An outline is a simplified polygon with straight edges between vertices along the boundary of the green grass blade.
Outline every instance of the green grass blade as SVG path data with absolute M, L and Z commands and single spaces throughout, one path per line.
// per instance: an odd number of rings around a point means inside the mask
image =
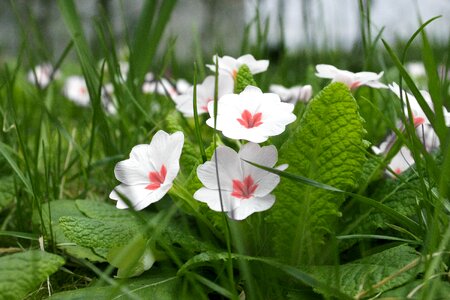
M 207 159 L 206 153 L 202 139 L 200 129 L 199 119 L 197 105 L 197 66 L 194 62 L 194 72 L 193 93 L 193 105 L 194 115 L 195 131 L 202 158 L 202 162 L 205 163 Z

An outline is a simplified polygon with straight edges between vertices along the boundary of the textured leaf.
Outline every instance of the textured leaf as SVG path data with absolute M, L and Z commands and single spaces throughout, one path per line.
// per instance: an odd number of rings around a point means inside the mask
M 96 200 L 91 200 L 88 199 L 84 200 L 76 200 L 75 203 L 77 208 L 86 216 L 93 219 L 106 220 L 121 222 L 137 223 L 139 222 L 132 213 L 128 210 L 124 210 L 118 209 L 114 206 L 110 204 Z
M 22 299 L 29 293 L 38 287 L 40 283 L 44 281 L 49 276 L 57 271 L 64 263 L 64 259 L 60 256 L 37 250 L 34 250 L 0 257 L 0 299 L 11 300 L 18 299 Z
M 91 249 L 78 245 L 74 245 L 64 234 L 59 223 L 59 218 L 63 216 L 83 217 L 83 214 L 78 209 L 74 200 L 56 200 L 42 206 L 42 215 L 47 234 L 52 233 L 54 241 L 58 247 L 74 257 L 95 261 L 104 262 L 106 259 Z M 39 218 L 36 211 L 33 215 L 33 222 L 36 224 L 40 224 Z M 48 209 L 50 205 L 50 214 Z M 50 240 L 50 237 L 46 238 Z
M 139 233 L 139 229 L 134 222 L 120 222 L 109 220 L 100 220 L 83 217 L 64 216 L 59 219 L 59 223 L 65 235 L 70 241 L 74 242 L 78 245 L 85 247 L 96 248 L 104 248 L 109 249 L 126 245 L 129 240 L 134 236 Z
M 248 85 L 257 86 L 257 85 L 250 70 L 247 65 L 242 65 L 239 69 L 236 76 L 234 93 L 241 93 Z
M 290 137 L 280 149 L 279 163 L 289 163 L 288 173 L 300 175 L 337 188 L 342 190 L 349 191 L 355 188 L 365 160 L 363 135 L 364 135 L 363 121 L 358 112 L 358 107 L 349 89 L 341 83 L 332 83 L 316 96 L 308 105 L 301 120 Z M 344 200 L 344 196 L 310 186 L 303 185 L 287 180 L 283 180 L 275 191 L 277 199 L 267 219 L 274 229 L 274 249 L 276 257 L 281 257 L 291 264 L 295 265 L 315 262 L 321 257 L 326 234 L 333 231 L 337 217 L 340 216 L 339 208 Z
M 420 266 L 417 260 L 420 256 L 416 253 L 414 249 L 406 245 L 401 245 L 370 256 L 339 266 L 316 266 L 308 267 L 306 270 L 322 282 L 326 282 L 333 287 L 340 290 L 346 294 L 354 297 L 359 294 L 359 297 L 372 295 L 376 293 L 382 292 L 403 284 L 413 279 L 419 271 Z M 372 287 L 386 278 L 385 284 L 381 284 L 372 290 Z M 411 268 L 405 268 L 404 272 L 398 272 L 403 268 L 411 263 Z
M 419 179 L 415 178 L 405 184 L 398 180 L 389 179 L 380 184 L 372 198 L 379 200 L 384 200 L 382 203 L 407 217 L 415 217 L 417 214 L 417 199 L 421 199 L 423 197 L 420 189 Z M 378 229 L 386 229 L 391 228 L 387 225 L 392 223 L 392 219 L 387 216 L 382 212 L 378 210 L 373 210 L 364 220 L 360 226 L 358 226 L 357 232 L 362 233 L 373 232 Z
M 163 300 L 170 299 L 199 299 L 197 295 L 192 291 L 184 292 L 182 288 L 183 279 L 174 275 L 173 273 L 168 274 L 166 273 L 162 273 L 154 274 L 133 279 L 123 280 L 118 279 L 113 282 L 118 285 L 110 286 L 91 287 L 54 294 L 50 299 L 52 300 L 91 299 L 101 300 L 118 299 L 131 299 L 132 295 L 136 299 L 159 299 Z
M 14 188 L 14 183 L 13 176 L 6 176 L 0 178 L 0 212 L 4 210 L 6 208 L 13 202 L 14 198 L 15 191 Z

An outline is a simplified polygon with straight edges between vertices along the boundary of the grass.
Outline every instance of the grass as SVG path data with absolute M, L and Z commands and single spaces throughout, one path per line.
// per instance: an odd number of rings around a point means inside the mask
M 0 69 L 0 120 L 2 124 L 0 145 L 0 258 L 7 257 L 10 252 L 39 249 L 38 237 L 45 236 L 45 250 L 65 258 L 66 264 L 49 278 L 53 293 L 79 290 L 71 296 L 106 296 L 109 292 L 141 300 L 151 293 L 161 298 L 236 299 L 244 295 L 249 299 L 350 299 L 350 284 L 341 271 L 349 269 L 356 278 L 361 270 L 351 268 L 352 264 L 361 264 L 375 254 L 404 245 L 416 251 L 417 260 L 405 261 L 404 267 L 389 271 L 377 269 L 379 278 L 370 286 L 362 286 L 357 294 L 361 298 L 375 297 L 374 291 L 386 281 L 394 285 L 378 293 L 382 297 L 405 297 L 409 294 L 419 299 L 441 299 L 450 289 L 448 274 L 450 229 L 449 225 L 450 135 L 441 111 L 435 113 L 418 90 L 425 88 L 431 93 L 434 107 L 448 106 L 449 78 L 440 78 L 437 70 L 440 63 L 448 67 L 449 42 L 439 45 L 431 42 L 426 34 L 427 23 L 440 21 L 434 18 L 422 24 L 409 41 L 390 42 L 383 40 L 382 30 L 375 33 L 371 23 L 369 2 L 360 1 L 362 45 L 355 45 L 350 54 L 339 50 L 313 51 L 308 48 L 289 55 L 282 45 L 267 47 L 267 24 L 257 9 L 254 19 L 246 27 L 241 49 L 253 53 L 258 59 L 270 59 L 270 70 L 254 77 L 262 90 L 267 91 L 270 84 L 279 83 L 288 86 L 300 83 L 313 85 L 315 95 L 328 83 L 314 76 L 314 64 L 329 63 L 348 70 L 385 71 L 385 82 L 396 81 L 408 88 L 421 105 L 439 138 L 441 146 L 432 153 L 427 152 L 411 121 L 401 117 L 401 103 L 387 91 L 362 88 L 354 92 L 367 133 L 364 138 L 377 146 L 391 130 L 397 133 L 397 142 L 385 159 L 376 156 L 368 149 L 361 149 L 374 167 L 364 165 L 358 190 L 346 191 L 302 175 L 270 169 L 282 177 L 306 188 L 343 194 L 342 217 L 334 220 L 334 230 L 327 233 L 320 263 L 312 258 L 303 265 L 288 265 L 289 258 L 275 256 L 271 247 L 274 228 L 267 224 L 265 214 L 256 214 L 241 222 L 227 219 L 226 215 L 209 211 L 192 197 L 191 189 L 200 185 L 193 172 L 183 167 L 172 191 L 161 201 L 151 205 L 143 212 L 130 212 L 131 217 L 139 220 L 142 232 L 150 236 L 144 247 L 152 248 L 157 261 L 152 268 L 134 279 L 115 279 L 116 265 L 81 257 L 63 250 L 57 227 L 58 199 L 85 199 L 111 204 L 108 194 L 118 184 L 113 175 L 115 163 L 126 158 L 134 145 L 148 143 L 159 128 L 169 131 L 182 130 L 190 149 L 184 148 L 188 163 L 192 167 L 209 159 L 216 145 L 225 144 L 236 149 L 239 143 L 222 137 L 203 125 L 205 118 L 196 111 L 193 119 L 183 118 L 167 95 L 143 94 L 140 88 L 149 69 L 160 79 L 172 72 L 173 79 L 186 78 L 195 83 L 201 82 L 205 73 L 203 62 L 210 62 L 213 53 L 201 53 L 201 42 L 196 35 L 192 58 L 197 64 L 178 62 L 172 50 L 177 40 L 170 40 L 164 45 L 162 37 L 177 1 L 145 1 L 136 23 L 123 41 L 115 39 L 107 13 L 101 12 L 92 23 L 96 33 L 96 49 L 88 45 L 75 1 L 60 0 L 58 4 L 59 14 L 71 38 L 58 58 L 47 51 L 37 25 L 27 35 L 27 27 L 13 0 L 10 5 L 17 18 L 22 42 L 16 57 L 6 60 Z M 67 100 L 61 92 L 65 78 L 72 74 L 82 74 L 86 80 L 91 102 L 90 107 L 81 108 Z M 26 81 L 26 71 L 44 59 L 61 69 L 64 78 L 54 80 L 48 87 L 38 87 Z M 382 170 L 403 144 L 408 145 L 417 165 L 395 179 L 388 179 Z M 119 268 L 132 267 L 142 256 L 137 243 L 117 251 Z M 102 86 L 108 82 L 113 83 L 117 115 L 107 115 L 102 106 Z M 421 59 L 427 72 L 424 85 L 405 70 L 405 62 Z M 125 45 L 130 68 L 127 79 L 122 81 L 120 45 Z M 29 300 L 49 297 L 44 275 L 43 286 L 27 291 Z M 358 231 L 377 217 L 384 221 L 384 226 Z M 270 140 L 279 149 L 291 132 Z M 300 121 L 306 105 L 299 103 L 296 109 Z M 408 254 L 399 249 L 397 260 L 407 259 Z M 64 211 L 67 215 L 80 213 L 75 207 Z M 84 217 L 92 222 L 99 221 L 84 211 Z M 253 43 L 248 34 L 254 29 L 257 35 Z M 404 129 L 396 128 L 399 117 L 403 120 Z M 407 205 L 404 197 L 412 194 Z M 72 294 L 60 294 L 66 300 Z M 323 272 L 324 265 L 331 268 Z M 332 279 L 328 274 L 338 274 Z

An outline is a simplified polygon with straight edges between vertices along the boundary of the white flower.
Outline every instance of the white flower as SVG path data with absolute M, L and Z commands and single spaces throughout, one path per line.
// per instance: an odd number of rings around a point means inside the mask
M 229 217 L 236 220 L 240 220 L 244 219 L 253 213 L 263 211 L 271 208 L 275 201 L 275 196 L 270 194 L 278 184 L 280 180 L 279 176 L 256 167 L 244 161 L 245 160 L 261 165 L 273 168 L 277 160 L 277 151 L 274 145 L 261 147 L 253 143 L 247 143 L 240 149 L 239 154 L 229 147 L 223 146 L 219 146 L 216 150 L 211 160 L 198 167 L 197 172 L 198 177 L 204 186 L 195 192 L 194 197 L 197 200 L 206 203 L 213 211 L 222 211 L 221 199 L 222 197 L 223 210 L 227 213 Z M 278 169 L 283 170 L 287 168 L 287 165 L 278 166 Z M 218 172 L 220 184 L 220 196 L 219 189 L 216 170 Z
M 269 91 L 278 94 L 283 102 L 286 102 L 294 104 L 298 101 L 306 103 L 309 101 L 312 95 L 312 86 L 310 85 L 301 86 L 301 85 L 294 86 L 290 88 L 287 88 L 281 85 L 273 84 L 269 86 Z
M 72 101 L 78 105 L 83 106 L 88 106 L 90 102 L 90 98 L 86 83 L 83 77 L 79 76 L 69 76 L 66 80 L 64 87 L 64 93 L 67 98 Z
M 172 186 L 173 182 L 179 171 L 179 161 L 184 141 L 184 135 L 180 131 L 170 135 L 160 129 L 154 136 L 150 144 L 143 144 L 133 147 L 129 159 L 117 163 L 114 170 L 116 178 L 121 182 L 109 195 L 110 198 L 117 201 L 116 207 L 122 209 L 128 208 L 127 203 L 122 200 L 121 194 L 130 201 L 133 209 L 140 210 L 161 199 L 169 190 Z
M 355 73 L 345 70 L 341 70 L 331 65 L 321 64 L 316 65 L 316 76 L 322 78 L 326 78 L 331 79 L 335 82 L 341 82 L 347 85 L 351 89 L 355 89 L 361 86 L 365 85 L 374 88 L 386 88 L 388 87 L 379 81 L 382 76 L 384 72 L 381 72 L 377 74 L 372 72 L 361 72 Z
M 413 77 L 424 77 L 426 76 L 426 72 L 424 64 L 421 62 L 410 62 L 404 65 L 409 74 Z
M 146 80 L 144 82 L 142 86 L 142 92 L 145 94 L 155 93 L 160 95 L 164 95 L 164 96 L 168 94 L 172 99 L 176 96 L 178 95 L 178 93 L 175 87 L 171 84 L 169 80 L 162 78 L 159 80 L 153 79 L 153 75 L 149 72 L 146 76 Z
M 388 86 L 392 92 L 396 94 L 399 99 L 403 98 L 404 104 L 404 112 L 406 117 L 408 117 L 407 102 L 408 100 L 414 120 L 414 124 L 417 126 L 422 124 L 426 124 L 430 125 L 430 122 L 427 117 L 416 98 L 412 94 L 408 93 L 403 90 L 401 90 L 397 83 L 394 82 Z M 424 90 L 420 90 L 420 92 L 427 104 L 433 112 L 435 111 L 433 102 L 429 93 Z M 446 126 L 449 127 L 450 125 L 450 114 L 445 107 L 442 107 Z
M 229 56 L 219 57 L 216 55 L 213 56 L 213 63 L 215 64 L 209 65 L 205 65 L 215 73 L 215 69 L 216 57 L 218 62 L 218 69 L 219 73 L 225 73 L 230 75 L 235 78 L 239 69 L 243 65 L 247 65 L 247 66 L 252 74 L 257 74 L 263 72 L 267 70 L 269 64 L 269 60 L 256 60 L 251 54 L 246 54 L 236 59 Z
M 217 130 L 222 131 L 223 135 L 229 138 L 236 139 L 242 139 L 257 143 L 265 142 L 269 137 L 281 134 L 285 129 L 286 125 L 295 121 L 296 117 L 292 112 L 294 108 L 293 104 L 281 102 L 280 97 L 273 93 L 263 93 L 259 88 L 252 86 L 247 86 L 244 91 L 239 94 L 228 94 L 220 98 L 218 102 Z M 209 126 L 214 128 L 214 102 L 209 102 L 208 107 L 210 118 L 206 122 Z
M 402 173 L 415 163 L 414 158 L 413 158 L 410 150 L 406 146 L 402 146 L 400 150 L 391 160 L 388 165 L 388 166 L 395 174 L 399 175 Z M 390 134 L 386 139 L 386 140 L 381 143 L 379 147 L 373 146 L 371 147 L 374 153 L 378 155 L 382 155 L 385 156 L 390 150 L 394 144 L 396 140 L 396 134 Z M 386 172 L 390 177 L 396 177 L 390 172 Z
M 187 80 L 183 79 L 178 79 L 176 82 L 176 91 L 180 94 L 186 93 L 188 89 L 192 86 Z
M 50 83 L 53 78 L 59 78 L 60 76 L 60 72 L 58 71 L 54 71 L 53 67 L 52 65 L 48 63 L 43 63 L 45 64 L 38 65 L 32 70 L 28 71 L 27 77 L 28 81 L 39 86 L 39 87 L 44 88 Z
M 197 108 L 198 114 L 208 113 L 208 103 L 214 100 L 215 84 L 215 76 L 208 76 L 202 83 L 197 85 Z M 181 112 L 182 112 L 185 117 L 190 117 L 194 116 L 193 103 L 193 87 L 190 87 L 185 93 L 175 96 L 173 99 L 176 104 L 176 109 Z M 234 83 L 230 76 L 218 74 L 218 95 L 219 99 L 224 95 L 228 94 L 233 93 Z

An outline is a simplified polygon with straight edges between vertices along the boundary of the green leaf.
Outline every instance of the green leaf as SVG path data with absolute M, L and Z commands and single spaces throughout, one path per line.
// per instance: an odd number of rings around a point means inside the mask
M 311 266 L 306 268 L 307 271 L 319 280 L 328 284 L 332 287 L 341 291 L 357 299 L 388 290 L 394 287 L 399 286 L 415 278 L 420 269 L 420 256 L 413 248 L 406 245 L 401 245 L 370 256 L 339 266 Z M 320 289 L 317 290 L 327 295 L 328 293 Z
M 126 245 L 128 240 L 140 232 L 135 223 L 131 222 L 118 222 L 114 220 L 100 220 L 83 217 L 64 216 L 59 219 L 59 223 L 65 235 L 70 241 L 74 242 L 78 245 L 91 248 L 104 248 L 109 249 Z
M 52 236 L 47 236 L 46 239 L 51 239 L 56 243 L 57 247 L 63 250 L 68 254 L 77 258 L 87 259 L 91 261 L 100 262 L 104 262 L 106 259 L 98 255 L 91 249 L 73 244 L 65 235 L 59 223 L 59 218 L 63 216 L 83 217 L 83 214 L 78 210 L 75 200 L 55 200 L 57 201 L 52 201 L 42 206 L 42 217 L 44 221 L 43 225 L 46 229 L 46 231 L 49 235 L 52 234 Z M 35 211 L 33 215 L 33 223 L 40 224 L 38 213 Z M 50 206 L 50 212 L 48 211 Z
M 257 86 L 257 85 L 250 70 L 247 65 L 242 65 L 239 69 L 236 76 L 234 93 L 238 94 L 242 92 L 248 85 Z
M 443 300 L 447 299 L 450 294 L 450 283 L 447 281 L 443 281 L 438 278 L 427 283 L 434 285 L 434 295 L 425 294 L 426 292 L 424 288 L 425 283 L 422 279 L 414 281 L 392 290 L 386 292 L 381 295 L 380 299 L 390 299 L 394 300 L 399 299 L 428 299 Z
M 356 101 L 347 87 L 341 83 L 332 83 L 321 92 L 309 103 L 301 120 L 290 137 L 280 148 L 279 163 L 289 163 L 288 173 L 297 174 L 343 191 L 349 191 L 355 188 L 365 160 L 363 136 L 365 132 Z M 344 200 L 344 195 L 311 186 L 301 185 L 293 181 L 283 180 L 275 191 L 277 199 L 266 220 L 272 225 L 274 232 L 273 240 L 275 255 L 294 265 L 311 263 L 324 256 L 321 248 L 325 242 L 325 235 L 333 231 L 337 219 L 340 215 L 339 208 Z
M 15 193 L 14 186 L 14 180 L 13 176 L 6 176 L 0 178 L 0 212 L 4 210 L 6 208 L 13 202 Z
M 148 244 L 148 240 L 142 236 L 139 235 L 134 238 L 129 243 L 124 246 L 111 249 L 108 254 L 108 260 L 113 266 L 118 267 L 117 278 L 127 278 L 141 275 L 143 272 L 151 268 L 155 260 L 153 253 Z
M 137 278 L 129 279 L 125 280 L 119 279 L 113 281 L 114 286 L 94 286 L 55 294 L 50 298 L 51 300 L 92 299 L 100 300 L 119 299 L 200 299 L 191 291 L 183 293 L 183 279 L 174 275 L 173 272 L 162 272 L 158 270 L 158 273 L 151 274 Z
M 64 259 L 57 255 L 37 250 L 33 250 L 31 251 L 23 252 L 0 257 L 0 299 L 22 299 L 29 293 L 38 288 L 39 284 L 45 280 L 49 276 L 57 271 L 64 263 Z
M 104 220 L 108 220 L 112 221 L 133 223 L 138 221 L 134 215 L 128 210 L 124 210 L 118 209 L 114 206 L 110 204 L 96 200 L 84 199 L 82 200 L 76 200 L 75 203 L 77 208 L 86 216 L 93 219 Z
M 187 272 L 191 269 L 199 267 L 212 265 L 216 266 L 215 262 L 222 261 L 226 261 L 231 258 L 233 260 L 240 260 L 251 261 L 264 264 L 280 270 L 291 277 L 296 279 L 312 287 L 325 290 L 342 299 L 351 299 L 351 298 L 325 283 L 318 280 L 302 270 L 278 262 L 271 259 L 249 256 L 225 252 L 220 253 L 216 252 L 205 252 L 190 258 L 179 270 L 177 275 L 181 275 Z

